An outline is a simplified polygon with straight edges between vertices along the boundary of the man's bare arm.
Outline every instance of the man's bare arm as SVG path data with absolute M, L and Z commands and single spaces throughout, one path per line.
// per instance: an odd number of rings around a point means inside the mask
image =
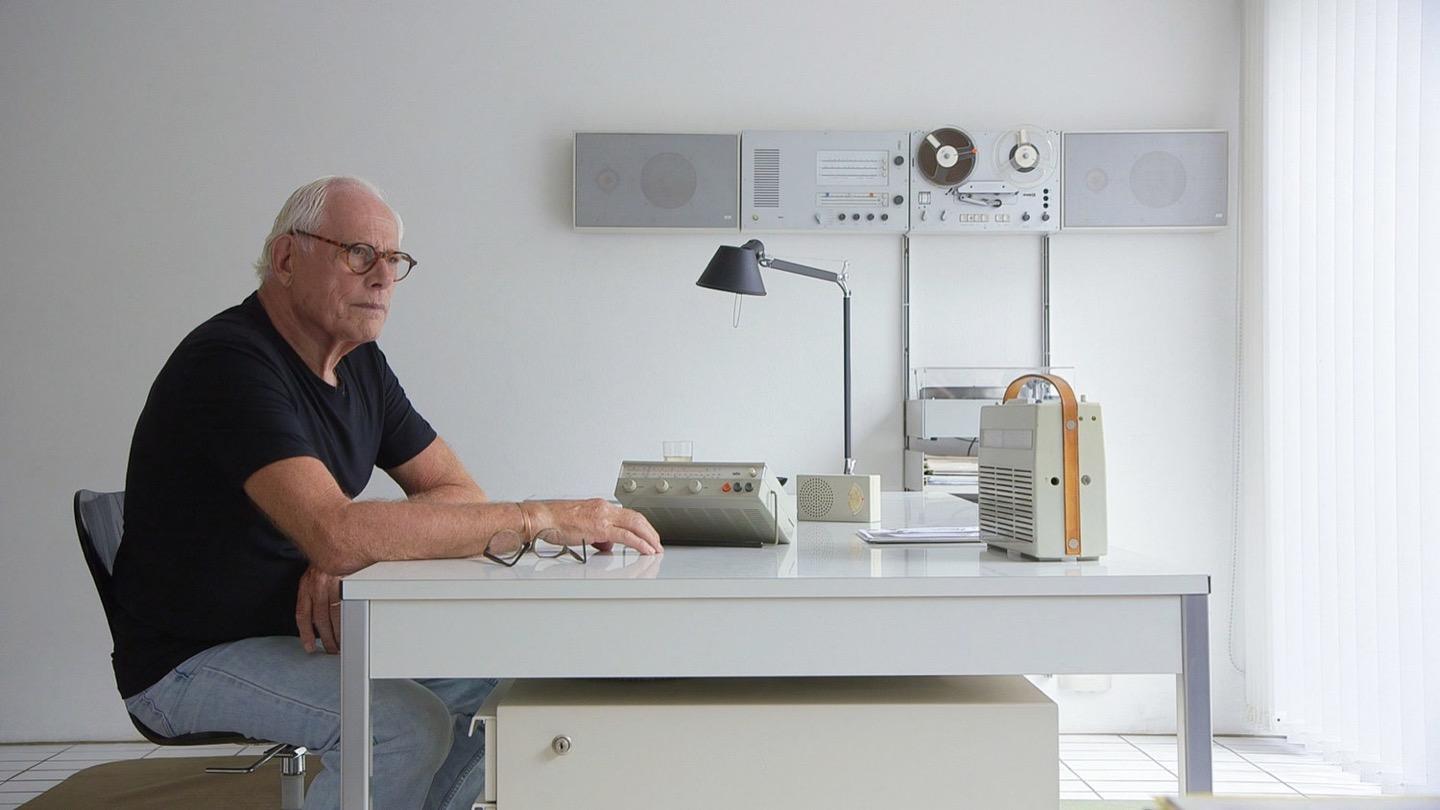
M 466 557 L 481 554 L 492 536 L 507 530 L 529 537 L 548 530 L 557 542 L 569 544 L 612 541 L 648 554 L 661 551 L 660 537 L 641 515 L 602 500 L 453 503 L 353 501 L 345 495 L 323 463 L 312 457 L 295 457 L 271 463 L 246 479 L 244 490 L 268 518 L 300 548 L 314 566 L 331 575 L 346 575 L 377 561 Z
M 387 471 L 391 478 L 399 484 L 411 502 L 444 503 L 484 503 L 489 499 L 445 441 L 437 436 L 427 448 L 405 463 Z
M 466 471 L 458 458 L 441 438 L 436 437 L 428 447 L 409 461 L 386 472 L 404 489 L 410 501 L 433 503 L 484 503 L 487 499 L 483 491 Z M 339 579 L 312 565 L 302 577 L 297 589 L 296 620 L 301 640 L 307 652 L 316 652 L 318 640 L 326 653 L 339 653 L 342 633 L 339 615 Z

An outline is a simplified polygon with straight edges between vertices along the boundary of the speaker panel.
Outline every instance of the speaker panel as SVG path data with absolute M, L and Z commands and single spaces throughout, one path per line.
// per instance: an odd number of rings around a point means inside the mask
M 738 226 L 739 176 L 739 135 L 733 134 L 605 133 L 577 132 L 574 139 L 574 227 L 579 228 L 661 228 L 735 230 Z
M 1062 228 L 1167 229 L 1220 228 L 1228 223 L 1228 135 L 1227 131 L 1194 131 L 1066 132 L 1063 137 L 1063 184 Z

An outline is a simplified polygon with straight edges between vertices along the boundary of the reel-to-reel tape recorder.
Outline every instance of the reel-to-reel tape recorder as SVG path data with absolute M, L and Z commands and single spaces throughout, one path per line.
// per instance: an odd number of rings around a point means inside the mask
M 1059 204 L 1060 132 L 1022 125 L 1012 130 L 968 132 L 954 126 L 912 133 L 911 232 L 951 232 L 996 231 L 1057 232 L 1060 222 Z

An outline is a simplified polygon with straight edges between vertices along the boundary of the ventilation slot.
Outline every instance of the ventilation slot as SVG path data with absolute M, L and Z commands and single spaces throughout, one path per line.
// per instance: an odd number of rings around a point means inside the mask
M 778 208 L 780 204 L 780 150 L 776 148 L 756 148 L 753 153 L 753 176 L 754 180 L 753 205 L 757 208 Z
M 1034 509 L 1033 476 L 1032 471 L 982 465 L 979 471 L 980 523 L 982 532 L 1025 542 L 1034 542 Z

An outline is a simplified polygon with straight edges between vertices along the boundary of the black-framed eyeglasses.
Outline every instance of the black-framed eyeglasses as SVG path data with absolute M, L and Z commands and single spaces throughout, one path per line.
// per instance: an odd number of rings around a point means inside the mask
M 310 232 L 296 229 L 291 234 L 307 236 L 341 248 L 347 268 L 357 275 L 367 275 L 382 258 L 393 272 L 395 282 L 403 280 L 418 263 L 414 258 L 407 253 L 400 251 L 381 252 L 374 246 L 364 242 L 344 243 Z
M 482 555 L 487 559 L 508 567 L 515 566 L 527 551 L 542 559 L 555 559 L 567 557 L 583 564 L 589 559 L 587 545 L 582 544 L 578 553 L 574 547 L 551 542 L 547 531 L 540 534 L 522 543 L 515 551 L 502 555 L 493 553 L 487 549 Z M 518 537 L 518 532 L 507 532 Z

